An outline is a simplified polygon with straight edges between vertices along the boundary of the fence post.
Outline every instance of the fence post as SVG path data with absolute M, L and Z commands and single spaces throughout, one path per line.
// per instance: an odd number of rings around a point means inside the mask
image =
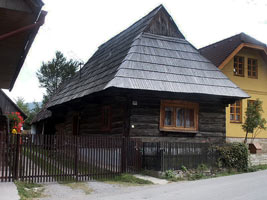
M 126 171 L 126 161 L 127 163 L 126 159 L 127 161 L 126 146 L 126 140 L 125 142 L 126 138 L 124 136 L 122 139 L 121 154 L 121 173 L 125 173 Z
M 14 176 L 15 180 L 18 180 L 19 176 L 18 172 L 19 170 L 19 154 L 20 150 L 19 152 L 20 144 L 20 134 L 17 134 L 16 136 L 16 140 L 15 149 L 16 147 L 15 154 L 15 161 L 14 166 L 15 164 L 14 169 Z
M 165 171 L 164 160 L 164 149 L 160 149 L 161 157 L 161 170 L 162 172 Z
M 78 140 L 77 136 L 74 136 L 74 138 L 75 144 L 74 142 L 75 148 L 74 147 L 75 151 L 74 154 L 75 158 L 75 163 L 74 170 L 76 181 L 78 181 Z

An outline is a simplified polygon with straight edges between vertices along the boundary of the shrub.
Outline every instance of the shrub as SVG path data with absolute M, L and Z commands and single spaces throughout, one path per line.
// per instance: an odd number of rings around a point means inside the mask
M 203 164 L 198 165 L 197 170 L 199 172 L 203 172 L 207 170 L 208 170 L 208 169 L 207 165 L 206 165 L 202 163 Z
M 175 177 L 175 174 L 173 170 L 169 170 L 165 171 L 165 176 L 167 179 L 171 179 Z
M 247 171 L 248 167 L 248 159 L 249 155 L 248 153 L 248 149 L 246 145 L 242 143 L 233 143 L 229 144 L 225 144 L 222 146 L 216 146 L 215 149 L 217 150 L 218 156 L 218 163 L 219 167 L 223 167 L 236 169 L 239 171 Z
M 187 166 L 182 165 L 181 168 L 181 169 L 183 172 L 187 172 L 188 171 L 186 167 Z

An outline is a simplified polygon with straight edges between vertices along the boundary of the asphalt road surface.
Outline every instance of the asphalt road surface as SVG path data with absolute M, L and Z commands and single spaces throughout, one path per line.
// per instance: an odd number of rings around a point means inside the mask
M 96 196 L 93 195 L 88 197 L 87 199 L 94 200 L 267 200 L 267 170 L 257 172 L 238 175 L 228 176 L 203 180 L 186 182 L 180 182 L 163 185 L 145 186 L 145 187 L 121 191 L 118 193 L 113 192 L 109 194 L 98 195 Z

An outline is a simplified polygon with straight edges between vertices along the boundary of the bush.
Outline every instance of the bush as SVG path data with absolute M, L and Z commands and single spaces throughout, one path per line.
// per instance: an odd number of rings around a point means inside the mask
M 242 143 L 232 143 L 230 144 L 225 144 L 222 146 L 216 146 L 215 148 L 218 154 L 218 163 L 219 167 L 224 167 L 232 169 L 236 169 L 239 171 L 247 171 L 248 169 L 248 160 L 249 156 L 248 149 L 246 145 Z
M 175 174 L 173 170 L 169 170 L 165 171 L 165 176 L 168 180 L 169 179 L 175 178 Z

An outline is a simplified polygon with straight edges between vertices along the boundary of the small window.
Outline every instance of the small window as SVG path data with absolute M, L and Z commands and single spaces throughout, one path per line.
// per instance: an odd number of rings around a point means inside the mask
M 258 64 L 256 59 L 248 58 L 248 77 L 251 78 L 258 78 Z
M 161 102 L 160 123 L 160 129 L 164 131 L 197 131 L 198 129 L 198 105 L 199 104 L 195 103 L 180 101 L 163 101 Z
M 242 121 L 242 101 L 240 100 L 238 101 L 237 101 L 233 104 L 230 105 L 230 122 L 234 122 L 241 123 Z
M 102 130 L 105 131 L 106 131 L 111 129 L 111 107 L 109 106 L 103 106 L 102 109 Z
M 247 100 L 247 108 L 249 105 L 253 105 L 255 102 L 255 100 Z
M 239 56 L 235 56 L 234 59 L 234 75 L 239 76 L 244 76 L 244 57 Z

